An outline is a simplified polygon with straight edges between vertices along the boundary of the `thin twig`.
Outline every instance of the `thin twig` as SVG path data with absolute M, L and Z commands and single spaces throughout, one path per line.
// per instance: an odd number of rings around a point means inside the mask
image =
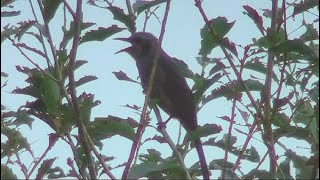
M 79 104 L 76 93 L 75 79 L 74 74 L 74 67 L 78 48 L 80 39 L 80 26 L 82 22 L 82 0 L 78 0 L 77 2 L 76 13 L 76 18 L 74 18 L 75 32 L 74 31 L 73 43 L 72 48 L 70 53 L 69 68 L 70 72 L 69 73 L 69 86 L 71 93 L 71 98 L 73 106 L 73 108 L 75 112 L 78 129 L 79 138 L 87 158 L 88 162 L 88 166 L 90 177 L 91 179 L 95 179 L 97 178 L 93 161 L 93 157 L 91 155 L 91 149 L 88 143 L 88 139 L 86 138 L 85 131 L 85 127 L 83 123 L 82 117 Z
M 265 83 L 265 92 L 264 98 L 265 96 L 264 103 L 265 101 L 264 108 L 264 113 L 265 115 L 263 119 L 262 119 L 265 132 L 263 134 L 263 139 L 265 140 L 265 144 L 267 147 L 269 152 L 270 164 L 270 172 L 275 173 L 277 169 L 276 153 L 274 148 L 274 144 L 273 133 L 271 125 L 271 88 L 272 84 L 273 68 L 274 55 L 273 54 L 269 52 L 268 54 L 267 67 L 267 71 Z M 276 31 L 277 13 L 278 0 L 273 0 L 272 3 L 272 10 L 271 29 Z
M 192 179 L 188 170 L 188 169 L 185 164 L 180 152 L 178 150 L 176 146 L 165 129 L 166 128 L 161 127 L 161 123 L 163 123 L 158 107 L 155 107 L 154 110 L 156 117 L 158 121 L 159 125 L 158 131 L 162 134 L 168 144 L 172 150 L 176 155 L 178 159 L 180 165 L 184 170 L 186 175 L 186 179 Z
M 40 36 L 42 43 L 41 42 L 44 52 L 47 63 L 48 68 L 50 68 L 50 67 L 52 64 L 49 58 L 47 51 L 47 49 L 44 42 L 45 42 L 44 39 L 44 37 L 41 31 L 40 32 L 40 28 L 39 30 L 38 28 Z M 33 15 L 37 23 L 39 23 L 39 22 L 36 15 L 33 5 L 31 0 L 29 0 L 29 4 L 30 4 Z
M 130 17 L 134 17 L 134 15 L 133 10 L 131 5 L 130 0 L 126 0 L 126 4 L 128 11 Z
M 64 140 L 69 144 L 74 156 L 74 159 L 78 167 L 82 179 L 87 176 L 87 174 L 85 170 L 86 169 L 81 168 L 81 161 L 76 147 L 72 140 L 70 133 L 68 132 L 66 136 L 67 137 L 67 141 L 65 138 Z
M 63 2 L 65 6 L 68 10 L 70 14 L 71 14 L 73 18 L 76 18 L 77 15 L 76 15 L 70 6 L 66 1 L 67 0 L 63 0 Z
M 40 163 L 46 156 L 47 154 L 52 148 L 55 144 L 59 138 L 56 134 L 52 134 L 50 135 L 49 136 L 49 144 L 47 148 L 41 156 L 35 163 L 31 170 L 28 174 L 26 178 L 27 179 L 29 179 L 33 172 Z M 53 139 L 50 139 L 51 138 Z
M 10 36 L 7 36 L 8 39 L 12 42 L 13 46 L 15 46 L 26 59 L 30 62 L 38 69 L 54 81 L 58 83 L 59 81 L 54 77 L 50 74 L 44 70 L 30 58 L 26 55 L 28 54 L 25 54 L 22 50 L 14 41 Z
M 168 0 L 166 4 L 166 8 L 164 16 L 162 23 L 161 32 L 159 38 L 159 44 L 153 61 L 153 65 L 148 83 L 148 86 L 146 95 L 145 99 L 141 116 L 140 122 L 138 127 L 136 136 L 131 148 L 129 157 L 122 175 L 122 179 L 127 179 L 127 176 L 132 162 L 134 158 L 135 153 L 137 146 L 140 141 L 142 134 L 142 132 L 145 127 L 146 117 L 146 113 L 150 96 L 152 89 L 153 81 L 155 74 L 158 62 L 159 53 L 161 46 L 162 40 L 165 30 L 166 23 L 170 7 L 171 0 Z

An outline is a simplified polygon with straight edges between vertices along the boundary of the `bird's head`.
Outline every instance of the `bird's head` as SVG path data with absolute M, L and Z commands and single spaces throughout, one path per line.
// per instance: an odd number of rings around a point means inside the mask
M 159 44 L 159 40 L 153 35 L 149 33 L 143 32 L 137 32 L 139 33 L 134 33 L 134 34 L 127 38 L 116 38 L 116 40 L 119 40 L 131 43 L 132 46 L 125 48 L 117 52 L 118 53 L 125 52 L 131 55 L 135 60 L 144 59 L 146 59 L 143 57 L 147 57 L 147 59 L 152 59 L 155 55 L 157 48 Z

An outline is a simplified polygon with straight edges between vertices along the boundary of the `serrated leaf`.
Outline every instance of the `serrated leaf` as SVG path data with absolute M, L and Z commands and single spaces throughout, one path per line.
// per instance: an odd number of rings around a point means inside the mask
M 134 128 L 138 127 L 138 123 L 134 120 L 130 118 L 126 119 L 123 119 L 118 117 L 110 116 L 109 116 L 105 118 L 95 118 L 95 121 L 89 123 L 87 127 L 88 132 L 93 140 L 95 141 L 99 141 L 104 139 L 109 138 L 115 135 L 119 135 L 123 137 L 127 138 L 133 141 L 135 137 L 135 133 Z
M 17 0 L 1 0 L 1 7 L 7 6 L 11 4 Z
M 272 117 L 272 124 L 276 126 L 281 128 L 285 128 L 289 126 L 290 126 L 290 120 L 289 118 L 285 113 L 275 112 Z
M 290 127 L 283 128 L 279 128 L 274 130 L 274 139 L 278 139 L 282 137 L 293 138 L 300 140 L 304 140 L 310 143 L 310 145 L 313 141 L 312 136 L 311 137 L 308 128 L 304 128 L 292 126 L 288 126 Z
M 62 0 L 44 0 L 43 3 L 44 9 L 43 16 L 44 14 L 44 19 L 49 22 L 51 21 L 51 20 L 54 16 L 59 6 L 62 2 Z
M 1 165 L 1 179 L 10 179 L 14 180 L 19 178 L 13 173 L 12 169 L 11 169 L 7 166 Z M 1 2 L 2 4 L 2 1 Z
M 166 2 L 169 0 L 155 0 L 151 1 L 141 0 L 140 1 L 136 1 L 132 6 L 135 13 L 136 12 L 138 16 L 141 12 L 142 12 L 153 7 Z
M 314 40 L 319 40 L 319 33 L 317 29 L 315 28 L 313 24 L 305 24 L 306 30 L 306 32 L 305 33 L 301 35 L 299 39 L 304 40 L 302 41 L 306 42 Z
M 224 37 L 221 43 L 221 46 L 225 47 L 227 49 L 231 52 L 236 56 L 238 56 L 238 53 L 234 42 L 230 41 L 229 38 L 225 37 L 225 39 Z
M 246 173 L 243 177 L 242 175 L 242 179 L 257 179 L 255 178 L 260 179 L 274 179 L 274 173 L 268 172 L 270 171 L 262 170 L 255 169 L 251 170 L 247 175 Z
M 228 99 L 240 96 L 238 94 L 242 92 L 245 92 L 246 89 L 244 87 L 239 81 L 233 81 L 229 83 L 230 84 L 220 86 L 219 88 L 213 90 L 210 95 L 206 96 L 202 101 L 203 104 L 209 103 L 208 102 L 221 97 L 225 97 Z M 263 84 L 258 81 L 254 80 L 245 80 L 244 82 L 247 87 L 249 91 L 262 91 L 264 86 Z
M 94 41 L 103 41 L 107 38 L 117 33 L 122 31 L 125 28 L 119 28 L 119 27 L 115 25 L 111 25 L 113 26 L 107 28 L 99 27 L 98 30 L 92 30 L 86 33 L 81 39 L 80 44 L 87 42 Z
M 10 28 L 8 23 L 7 25 L 3 27 L 3 29 L 1 33 L 1 43 L 5 41 L 4 40 L 8 39 L 6 38 L 17 33 L 19 33 L 19 32 L 16 27 L 12 26 Z
M 315 119 L 314 110 L 310 102 L 301 101 L 297 101 L 296 106 L 296 108 L 293 115 L 293 121 L 296 123 L 303 123 L 305 125 L 309 124 L 312 120 L 313 119 Z
M 222 130 L 221 126 L 219 126 L 215 124 L 206 124 L 202 126 L 198 126 L 196 130 L 190 132 L 188 139 L 189 141 L 193 141 L 194 140 L 202 137 L 206 137 L 214 134 L 220 133 Z
M 91 114 L 92 108 L 100 104 L 102 102 L 98 101 L 94 101 L 94 95 L 89 93 L 90 94 L 88 94 L 84 92 L 81 96 L 79 96 L 78 100 L 80 105 L 80 109 L 82 117 L 82 120 L 86 126 L 90 121 Z
M 12 124 L 15 125 L 19 126 L 24 124 L 28 125 L 31 130 L 32 128 L 32 124 L 34 120 L 34 119 L 30 117 L 30 116 L 26 110 L 18 110 L 16 114 L 15 115 L 16 118 Z
M 246 63 L 245 62 L 244 68 L 259 72 L 265 75 L 267 74 L 267 69 L 266 65 L 265 65 L 258 61 L 250 61 Z M 275 81 L 276 82 L 277 82 L 278 84 L 279 80 L 274 72 L 272 77 Z
M 230 31 L 233 26 L 235 22 L 228 23 L 226 18 L 224 17 L 219 17 L 215 19 L 213 19 L 209 22 L 210 24 L 210 29 L 209 26 L 206 24 L 201 30 L 201 48 L 199 52 L 199 55 L 206 56 L 211 53 L 212 49 L 216 47 L 221 44 L 224 36 Z M 213 36 L 211 29 L 213 30 L 215 35 Z
M 199 76 L 194 78 L 194 82 L 195 82 L 194 86 L 192 88 L 193 91 L 195 91 L 194 96 L 195 101 L 198 102 L 199 102 L 206 91 L 209 88 L 215 83 L 219 81 L 219 79 L 223 77 L 223 75 L 219 73 L 220 74 L 215 74 L 214 76 L 209 79 L 206 79 Z
M 60 44 L 60 47 L 65 47 L 68 43 L 73 37 L 75 32 L 75 25 L 74 21 L 71 21 L 70 24 L 70 29 L 64 32 L 64 36 L 63 39 Z M 96 24 L 97 23 L 89 22 L 85 22 L 81 23 L 80 27 L 80 31 L 84 30 Z
M 260 16 L 256 10 L 251 7 L 247 5 L 243 6 L 243 7 L 246 11 L 248 15 L 254 22 L 257 26 L 261 33 L 264 34 L 263 31 L 264 33 L 263 20 L 261 16 Z
M 172 58 L 172 60 L 176 65 L 177 68 L 181 74 L 182 75 L 186 78 L 188 78 L 193 79 L 194 77 L 194 73 L 189 69 L 187 64 L 183 61 L 176 58 Z
M 41 165 L 36 176 L 36 179 L 42 179 L 47 175 L 51 168 L 53 164 L 56 159 L 57 158 L 52 158 L 50 159 L 44 160 Z
M 8 77 L 9 75 L 7 73 L 3 72 L 1 72 L 1 77 Z
M 43 101 L 46 106 L 48 112 L 54 114 L 56 114 L 58 109 L 58 102 L 60 98 L 60 88 L 57 82 L 56 82 L 46 75 L 42 75 L 39 71 L 34 71 L 34 73 L 32 75 L 33 83 L 35 87 L 39 90 L 41 95 L 39 98 L 40 99 Z
M 281 43 L 276 46 L 269 49 L 271 52 L 279 54 L 280 53 L 287 53 L 294 52 L 299 53 L 307 57 L 312 58 L 316 58 L 316 55 L 314 51 L 301 40 L 299 39 L 296 39 L 292 40 L 287 40 Z
M 279 164 L 279 168 L 277 173 L 277 177 L 281 179 L 294 179 L 290 174 L 290 161 L 287 157 L 286 160 L 285 160 Z
M 319 0 L 303 0 L 305 1 L 300 1 L 300 3 L 295 5 L 294 8 L 292 16 L 294 16 L 300 13 L 302 13 L 308 10 L 317 6 L 319 6 Z
M 16 16 L 21 14 L 21 11 L 2 11 L 1 13 L 1 17 L 9 17 Z
M 98 77 L 91 75 L 90 75 L 80 78 L 77 82 L 76 80 L 74 84 L 77 88 L 78 87 L 91 81 L 93 81 L 99 78 L 96 78 Z
M 130 17 L 130 16 L 125 14 L 123 10 L 124 9 L 122 9 L 118 7 L 112 6 L 108 6 L 110 7 L 107 7 L 113 15 L 115 20 L 116 20 L 124 24 L 132 34 L 133 33 L 137 30 L 136 29 L 135 24 L 134 17 Z
M 19 27 L 17 27 L 16 36 L 18 39 L 18 41 L 20 41 L 22 37 L 27 31 L 28 30 L 38 22 L 34 21 L 23 21 L 25 22 L 21 22 L 17 23 L 19 24 Z
M 116 77 L 118 80 L 122 80 L 131 82 L 138 83 L 138 84 L 140 83 L 130 78 L 122 71 L 117 71 L 119 72 L 112 72 Z
M 48 174 L 48 179 L 55 179 L 59 178 L 66 177 L 66 176 L 62 168 L 58 167 L 53 168 L 49 169 Z
M 23 149 L 27 150 L 33 157 L 33 153 L 31 149 L 30 145 L 27 140 L 21 133 L 21 132 L 15 130 L 8 127 L 2 127 L 1 130 L 1 135 L 3 135 L 7 137 L 8 139 L 1 147 L 2 152 L 1 153 L 1 158 L 6 157 L 4 156 L 9 156 L 13 153 L 16 153 L 21 150 Z
M 162 168 L 156 163 L 154 162 L 145 162 L 145 163 L 133 165 L 130 169 L 128 176 L 128 179 L 139 179 L 139 178 L 148 176 L 148 174 L 154 172 L 161 171 Z
M 313 166 L 307 166 L 307 164 L 308 158 L 307 158 L 304 156 L 300 156 L 298 155 L 294 152 L 288 152 L 288 150 L 285 154 L 291 161 L 292 159 L 293 165 L 296 169 L 296 174 L 295 178 L 298 179 L 312 179 L 311 174 L 312 176 L 312 172 Z

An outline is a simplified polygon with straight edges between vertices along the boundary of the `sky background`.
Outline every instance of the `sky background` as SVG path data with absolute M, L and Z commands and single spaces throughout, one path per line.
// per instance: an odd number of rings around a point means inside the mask
M 84 91 L 95 95 L 95 100 L 101 100 L 101 104 L 92 110 L 91 121 L 96 117 L 106 117 L 110 115 L 124 118 L 131 117 L 138 121 L 140 116 L 133 111 L 121 106 L 125 104 L 143 106 L 144 96 L 141 86 L 131 83 L 117 80 L 112 72 L 121 70 L 134 80 L 139 76 L 133 59 L 126 54 L 114 54 L 119 50 L 129 45 L 112 39 L 118 37 L 127 37 L 131 34 L 127 31 L 123 31 L 102 42 L 91 42 L 82 44 L 78 50 L 77 58 L 89 61 L 75 73 L 77 79 L 86 75 L 95 75 L 99 79 L 82 86 L 77 90 L 78 96 Z M 198 10 L 194 5 L 194 0 L 172 0 L 162 47 L 170 56 L 183 60 L 194 73 L 201 73 L 201 67 L 196 61 L 200 47 L 200 30 L 205 25 Z M 252 20 L 244 12 L 243 5 L 249 5 L 255 8 L 262 15 L 261 9 L 271 8 L 271 0 L 237 0 L 221 1 L 206 0 L 203 5 L 205 11 L 209 19 L 220 17 L 226 17 L 229 22 L 237 21 L 227 36 L 232 41 L 243 46 L 252 43 L 252 38 L 260 38 L 260 34 Z M 27 86 L 25 75 L 16 71 L 15 65 L 34 67 L 11 44 L 8 40 L 1 44 L 1 71 L 9 74 L 8 85 L 1 94 L 1 104 L 6 105 L 9 110 L 15 110 L 27 101 L 34 100 L 26 96 L 8 93 L 17 87 L 23 87 Z M 199 124 L 214 123 L 220 125 L 224 131 L 215 136 L 219 139 L 227 132 L 229 123 L 218 118 L 222 116 L 230 116 L 232 103 L 224 98 L 219 98 L 209 103 L 199 112 L 198 117 Z M 40 157 L 48 145 L 48 134 L 53 132 L 48 126 L 40 121 L 35 121 L 31 130 L 26 126 L 19 127 L 22 133 L 26 136 L 34 151 L 35 157 Z M 118 136 L 103 141 L 105 146 L 102 151 L 104 155 L 117 157 L 111 163 L 111 167 L 121 164 L 127 160 L 132 143 L 133 142 Z M 108 10 L 95 7 L 84 3 L 83 8 L 84 22 L 95 22 L 97 25 L 91 29 L 96 29 L 100 26 L 107 27 L 116 24 L 123 28 L 123 25 L 113 20 L 113 16 Z M 58 157 L 54 164 L 63 168 L 67 174 L 69 168 L 65 160 L 72 156 L 69 146 L 63 141 L 59 141 L 45 158 Z M 2 18 L 1 27 L 9 23 L 14 24 L 22 20 L 34 20 L 28 1 L 19 0 L 15 4 L 15 10 L 21 10 L 21 16 L 14 18 Z M 58 47 L 62 37 L 61 29 L 63 17 L 62 5 L 58 10 L 55 17 L 50 23 L 54 43 Z M 154 148 L 161 152 L 163 158 L 170 156 L 171 151 L 168 145 L 150 141 L 141 147 L 141 152 L 145 152 L 149 148 Z M 293 148 L 298 154 L 305 155 L 310 153 L 309 149 L 296 148 L 299 147 L 310 147 L 307 143 L 296 140 L 289 140 L 282 138 L 281 141 L 286 142 L 288 148 Z M 222 159 L 225 151 L 211 146 L 204 148 L 208 163 L 213 159 Z M 152 32 L 155 36 L 159 36 L 161 25 L 156 18 L 151 18 L 147 26 L 146 32 Z M 179 124 L 175 121 L 170 121 L 166 128 L 173 140 L 177 140 L 177 131 Z M 266 147 L 257 140 L 251 140 L 249 149 L 253 143 L 261 158 L 266 153 Z M 198 158 L 194 149 L 186 158 L 186 166 L 191 166 Z M 24 35 L 22 41 L 40 49 L 41 45 L 29 36 Z M 243 160 L 242 171 L 246 173 L 257 165 Z M 45 67 L 45 60 L 28 52 L 31 58 L 41 66 Z M 288 24 L 289 33 L 302 22 L 298 18 Z M 233 135 L 237 135 L 237 144 L 240 148 L 246 137 L 233 131 Z M 142 31 L 144 12 L 137 19 L 137 30 Z M 142 139 L 155 136 L 155 130 L 147 129 Z M 116 0 L 113 4 L 126 10 L 125 0 Z M 209 57 L 221 58 L 225 56 L 218 50 L 214 50 Z M 156 12 L 162 22 L 165 5 L 163 4 Z M 30 155 L 26 153 L 21 155 L 27 165 L 31 162 Z M 119 168 L 112 171 L 118 178 L 122 174 L 123 168 Z M 19 177 L 23 177 L 19 169 L 13 168 Z M 269 163 L 268 158 L 261 168 L 266 169 Z M 235 120 L 244 123 L 239 113 Z M 229 161 L 234 162 L 236 157 L 230 154 Z M 74 8 L 77 1 L 73 0 L 69 3 Z M 37 14 L 39 14 L 37 3 L 33 1 Z M 206 93 L 221 85 L 217 84 L 210 88 Z M 154 117 L 150 123 L 155 126 L 157 122 Z M 284 154 L 281 148 L 277 148 L 277 153 Z M 291 34 L 294 38 L 302 31 Z M 270 21 L 265 21 L 263 25 L 269 25 Z M 166 119 L 168 115 L 164 114 L 162 119 Z M 238 49 L 241 58 L 242 51 Z M 248 73 L 243 77 L 249 77 Z M 216 173 L 214 177 L 218 177 Z

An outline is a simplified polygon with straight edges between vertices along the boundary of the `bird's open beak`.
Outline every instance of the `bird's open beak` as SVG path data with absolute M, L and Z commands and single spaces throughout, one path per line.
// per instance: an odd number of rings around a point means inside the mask
M 120 50 L 115 53 L 116 54 L 124 52 L 128 52 L 131 47 L 132 46 L 125 48 Z M 130 39 L 128 38 L 114 38 L 114 40 L 118 40 L 128 42 L 130 43 Z

